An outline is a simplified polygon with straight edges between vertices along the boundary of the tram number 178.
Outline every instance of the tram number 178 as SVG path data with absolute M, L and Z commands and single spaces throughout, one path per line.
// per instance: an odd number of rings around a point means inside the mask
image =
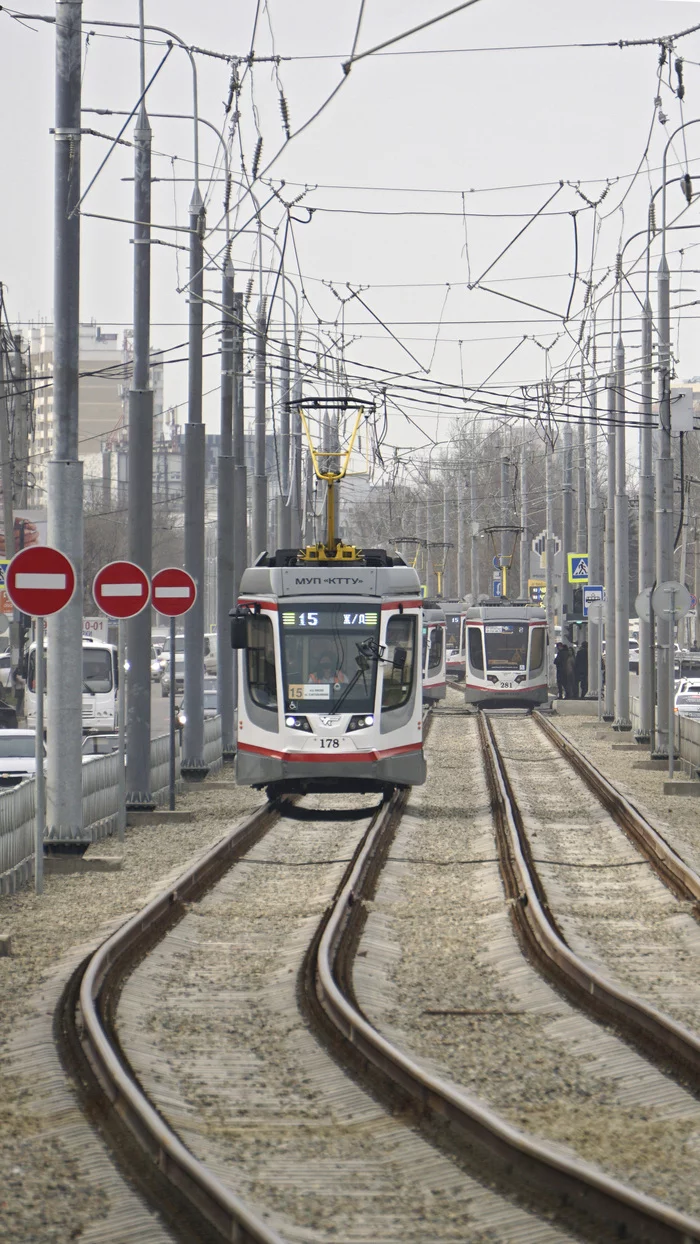
M 340 742 L 338 738 L 322 738 L 320 741 L 321 749 L 338 749 L 340 745 Z

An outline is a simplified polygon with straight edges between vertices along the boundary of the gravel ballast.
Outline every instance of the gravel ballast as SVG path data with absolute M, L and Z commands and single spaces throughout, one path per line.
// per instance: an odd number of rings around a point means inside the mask
M 667 1078 L 602 1026 L 584 1017 L 548 985 L 523 958 L 513 932 L 498 871 L 489 800 L 473 717 L 447 716 L 435 719 L 428 746 L 430 783 L 414 790 L 383 875 L 353 974 L 360 1004 L 380 1030 L 491 1105 L 522 1129 L 558 1143 L 641 1190 L 695 1215 L 700 1214 L 700 1179 L 696 1162 L 700 1144 L 700 1106 L 690 1094 Z
M 98 1143 L 88 1125 L 64 1119 L 65 1102 L 56 1106 L 55 1095 L 65 1090 L 65 1082 L 51 1043 L 52 1012 L 63 981 L 82 956 L 177 875 L 261 802 L 258 793 L 232 786 L 230 791 L 208 791 L 205 784 L 186 791 L 177 806 L 195 812 L 192 824 L 165 823 L 127 829 L 124 844 L 111 839 L 93 848 L 97 854 L 124 856 L 121 871 L 45 878 L 45 893 L 38 898 L 29 885 L 14 895 L 0 897 L 0 930 L 12 934 L 12 957 L 0 957 L 0 1239 L 11 1244 L 41 1244 L 45 1241 L 91 1240 L 93 1228 L 100 1239 L 157 1241 L 169 1236 L 144 1217 L 143 1235 L 102 1234 L 113 1210 L 121 1181 L 106 1157 L 99 1185 L 93 1186 L 90 1165 L 82 1159 L 85 1148 Z
M 339 1240 L 368 1244 L 509 1241 L 548 1244 L 572 1238 L 471 1180 L 453 1160 L 433 1149 L 420 1133 L 390 1115 L 325 1053 L 299 1012 L 298 975 L 304 952 L 358 842 L 364 823 L 282 821 L 199 903 L 133 975 L 122 994 L 118 1017 L 119 1037 L 142 1081 L 191 1149 L 259 1211 L 272 1211 L 275 1224 L 287 1240 L 318 1244 Z M 351 797 L 332 796 L 323 806 L 347 806 Z

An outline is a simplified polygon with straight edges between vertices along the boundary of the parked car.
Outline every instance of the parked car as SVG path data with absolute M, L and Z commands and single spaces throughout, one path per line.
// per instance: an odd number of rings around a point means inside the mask
M 0 686 L 7 687 L 11 687 L 12 663 L 11 651 L 0 653 Z
M 674 712 L 682 716 L 700 718 L 700 690 L 694 691 L 686 691 L 676 693 L 674 704 Z
M 211 675 L 215 675 L 217 671 L 217 634 L 212 632 L 204 635 L 204 662 L 205 672 Z
M 15 786 L 36 774 L 35 756 L 36 739 L 34 730 L 18 729 L 0 730 L 0 787 Z M 44 744 L 44 758 L 46 755 L 46 748 Z
M 218 713 L 217 696 L 216 690 L 204 690 L 204 719 L 215 717 Z
M 83 739 L 82 748 L 83 759 L 89 759 L 97 756 L 108 755 L 118 750 L 119 743 L 118 734 L 104 734 L 88 735 Z
M 162 667 L 159 659 L 161 650 L 157 645 L 152 645 L 151 662 L 151 679 L 155 682 L 159 681 L 162 673 Z

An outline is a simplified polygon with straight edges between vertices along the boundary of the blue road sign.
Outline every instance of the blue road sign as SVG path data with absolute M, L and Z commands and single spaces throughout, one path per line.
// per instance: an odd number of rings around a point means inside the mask
M 493 594 L 494 598 L 500 598 L 502 594 L 502 583 L 500 575 L 498 576 L 494 575 L 493 580 Z
M 596 602 L 603 602 L 605 599 L 605 590 L 603 585 L 589 585 L 582 588 L 583 600 L 583 616 L 588 617 L 588 605 Z

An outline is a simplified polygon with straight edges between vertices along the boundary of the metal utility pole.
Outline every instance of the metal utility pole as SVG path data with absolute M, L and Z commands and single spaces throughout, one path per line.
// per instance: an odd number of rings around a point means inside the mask
M 285 332 L 280 351 L 280 385 L 279 424 L 280 430 L 279 443 L 280 495 L 277 499 L 277 538 L 279 548 L 288 548 L 291 544 L 290 466 L 290 348 Z
M 621 333 L 616 348 L 616 393 L 615 410 L 617 422 L 616 433 L 616 487 L 614 507 L 615 571 L 615 713 L 614 730 L 629 731 L 631 727 L 629 711 L 629 506 L 626 488 L 625 381 L 625 352 Z
M 16 508 L 20 510 L 27 508 L 28 465 L 29 455 L 29 385 L 28 368 L 21 350 L 22 337 L 17 335 L 14 339 L 15 351 L 15 375 L 16 389 L 13 454 L 14 458 L 14 488 Z
M 606 596 L 605 615 L 605 700 L 603 720 L 610 723 L 614 720 L 615 712 L 615 545 L 614 519 L 615 499 L 616 439 L 615 430 L 616 400 L 614 376 L 609 374 L 606 381 L 608 400 L 607 479 L 605 521 L 605 555 L 604 559 Z
M 222 749 L 224 758 L 232 758 L 235 753 L 233 655 L 229 640 L 229 612 L 234 604 L 234 500 L 235 486 L 233 444 L 234 337 L 234 310 L 233 269 L 228 250 L 223 267 L 222 294 L 221 379 L 220 430 L 221 440 L 217 483 L 217 703 L 222 725 Z
M 545 599 L 548 641 L 548 686 L 553 684 L 553 662 L 555 653 L 554 568 L 554 512 L 553 489 L 553 443 L 548 435 L 546 443 L 545 473 L 546 511 L 545 583 Z
M 209 769 L 204 762 L 203 676 L 204 634 L 204 544 L 205 522 L 205 430 L 202 417 L 203 291 L 203 240 L 205 228 L 205 212 L 197 179 L 189 208 L 190 246 L 189 251 L 189 332 L 188 421 L 185 428 L 185 488 L 185 567 L 197 584 L 197 598 L 185 618 L 185 717 L 183 756 L 181 771 L 194 778 L 204 777 Z M 173 679 L 171 695 L 175 695 Z
M 639 463 L 639 522 L 638 589 L 651 588 L 654 582 L 654 483 L 652 467 L 652 309 L 647 295 L 642 316 L 642 358 Z M 649 742 L 651 735 L 654 694 L 654 674 L 651 649 L 651 627 L 649 622 L 639 617 L 639 730 L 635 737 L 637 742 Z
M 501 590 L 503 598 L 508 594 L 508 582 L 510 567 L 505 566 L 509 556 L 508 538 L 505 528 L 508 523 L 509 512 L 508 503 L 508 470 L 509 460 L 505 451 L 505 434 L 503 434 L 502 451 L 500 467 L 500 520 L 502 527 L 500 538 Z
M 151 210 L 151 129 L 144 100 L 140 107 L 134 135 L 134 179 L 133 372 L 128 404 L 128 533 L 129 557 L 151 578 L 152 569 L 153 417 L 153 393 L 150 384 Z M 150 748 L 151 724 L 151 611 L 148 607 L 126 624 L 129 665 L 127 685 L 126 753 L 127 757 L 126 802 L 128 807 L 137 810 L 150 810 L 155 806 L 151 793 Z M 145 51 L 143 21 L 143 0 L 140 0 L 140 94 L 145 92 Z M 119 675 L 122 682 L 126 676 L 122 667 Z
M 461 600 L 465 592 L 465 552 L 464 529 L 464 512 L 463 499 L 464 485 L 461 473 L 461 467 L 458 463 L 456 479 L 457 519 L 457 599 Z
M 658 455 L 656 465 L 656 585 L 673 580 L 673 461 L 671 451 L 670 356 L 670 277 L 665 251 L 665 232 L 663 233 L 664 247 L 658 272 L 658 355 L 659 377 L 659 427 L 657 435 Z M 670 622 L 662 616 L 656 618 L 657 638 L 657 687 L 664 690 L 658 694 L 656 755 L 662 757 L 668 756 L 670 727 L 668 698 L 664 689 L 669 685 L 669 667 L 674 658 L 674 636 Z
M 521 528 L 520 539 L 520 598 L 528 600 L 528 589 L 530 554 L 529 515 L 529 505 L 526 448 L 523 441 L 520 453 L 520 524 Z
M 0 482 L 2 489 L 3 529 L 5 544 L 5 557 L 13 558 L 15 550 L 14 527 L 14 490 L 13 486 L 14 456 L 10 427 L 10 388 L 14 377 L 9 355 L 9 343 L 3 336 L 0 346 L 0 390 L 2 394 L 2 402 L 0 406 Z M 14 607 L 10 629 L 10 644 L 12 668 L 16 667 L 20 656 L 19 611 Z M 8 353 L 4 352 L 7 345 Z
M 243 293 L 233 293 L 232 395 L 233 515 L 232 549 L 233 555 L 233 573 L 232 594 L 234 603 L 238 597 L 241 576 L 247 563 L 247 470 L 245 460 L 244 403 Z M 234 715 L 238 704 L 237 662 L 234 657 L 232 668 L 232 707 Z M 225 633 L 218 642 L 228 647 L 229 635 L 229 623 L 227 619 Z
M 562 567 L 560 579 L 560 620 L 562 642 L 566 641 L 565 630 L 569 615 L 573 609 L 573 589 L 568 580 L 568 554 L 574 551 L 572 547 L 573 527 L 573 461 L 572 432 L 569 424 L 565 421 L 562 438 L 563 444 L 561 466 L 562 490 Z
M 578 427 L 577 444 L 578 455 L 577 470 L 577 512 L 576 535 L 576 550 L 582 552 L 587 550 L 590 560 L 590 551 L 587 542 L 586 493 L 586 441 L 585 426 L 582 419 Z M 581 380 L 581 407 L 585 399 L 585 382 L 583 374 Z M 590 580 L 590 565 L 589 561 L 589 582 Z
M 598 446 L 597 395 L 596 380 L 594 374 L 589 391 L 589 405 L 592 418 L 589 457 L 589 498 L 587 544 L 589 559 L 589 583 L 597 585 L 603 583 L 600 552 L 600 511 L 598 493 Z M 588 630 L 588 686 L 590 695 L 598 696 L 601 671 L 601 624 L 589 623 Z
M 300 548 L 302 541 L 302 431 L 301 422 L 298 412 L 298 405 L 302 399 L 302 385 L 300 365 L 300 325 L 297 325 L 295 348 L 295 365 L 292 401 L 293 411 L 290 438 L 291 451 L 290 474 L 292 481 L 292 492 L 290 508 L 290 546 Z
M 476 604 L 479 593 L 479 556 L 477 510 L 477 474 L 475 468 L 470 468 L 469 480 L 470 499 L 469 516 L 470 544 L 470 590 L 473 597 L 473 603 Z
M 255 426 L 252 531 L 252 556 L 253 564 L 268 545 L 267 528 L 268 494 L 266 468 L 266 407 L 265 403 L 266 347 L 266 299 L 261 298 L 256 321 L 255 352 Z
M 53 420 L 54 424 L 54 459 L 48 463 L 48 542 L 69 557 L 76 572 L 76 589 L 68 606 L 48 620 L 47 734 L 48 738 L 47 801 L 47 837 L 56 840 L 78 840 L 82 838 L 82 651 L 83 473 L 78 451 L 80 234 L 81 96 L 81 40 L 82 0 L 56 0 L 56 81 L 54 294 Z

